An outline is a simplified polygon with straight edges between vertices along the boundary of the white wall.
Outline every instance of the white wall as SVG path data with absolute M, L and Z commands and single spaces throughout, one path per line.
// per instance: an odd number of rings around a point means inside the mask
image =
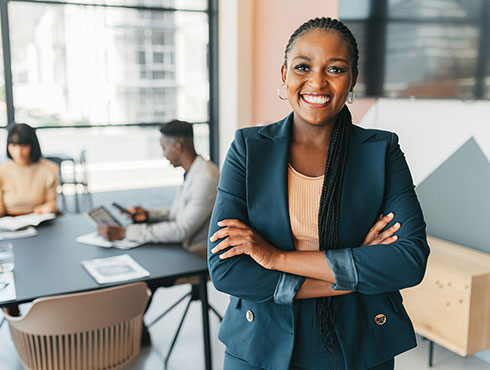
M 490 161 L 490 101 L 474 101 L 427 99 L 378 99 L 359 122 L 360 126 L 394 131 L 399 135 L 401 148 L 404 151 L 414 179 L 414 183 L 418 185 L 469 139 L 473 136 L 486 156 Z M 490 349 L 474 355 L 490 364 Z M 475 172 L 475 179 L 479 174 Z
M 421 182 L 472 136 L 489 159 L 490 157 L 490 101 L 473 101 L 426 99 L 379 99 L 375 103 L 359 122 L 361 126 L 388 130 L 396 132 L 400 138 L 400 144 L 406 155 L 416 185 Z
M 219 5 L 219 132 L 219 145 L 220 165 L 224 161 L 229 145 L 233 139 L 235 130 L 244 122 L 251 122 L 252 107 L 251 103 L 252 91 L 252 77 L 253 65 L 252 61 L 253 9 L 253 0 L 220 0 Z

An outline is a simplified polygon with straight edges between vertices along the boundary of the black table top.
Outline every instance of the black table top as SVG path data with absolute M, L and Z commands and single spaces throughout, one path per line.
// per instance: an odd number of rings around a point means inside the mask
M 125 254 L 129 254 L 136 262 L 150 272 L 150 276 L 139 280 L 163 285 L 169 285 L 178 277 L 194 275 L 207 272 L 207 263 L 197 256 L 176 244 L 148 244 L 134 249 L 124 250 L 113 248 L 104 248 L 75 242 L 77 236 L 95 231 L 93 227 L 83 215 L 65 215 L 44 223 L 37 228 L 39 235 L 29 238 L 12 240 L 14 247 L 15 268 L 14 273 L 17 297 L 16 301 L 0 302 L 0 306 L 15 302 L 20 303 L 30 301 L 36 298 L 53 295 L 72 293 L 97 289 L 128 283 L 122 282 L 99 285 L 79 263 L 83 260 L 108 257 Z

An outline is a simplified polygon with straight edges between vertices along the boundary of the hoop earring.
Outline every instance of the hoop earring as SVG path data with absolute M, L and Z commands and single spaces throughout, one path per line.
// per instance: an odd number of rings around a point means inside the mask
M 350 104 L 354 103 L 355 99 L 355 94 L 352 90 L 350 91 L 349 91 L 347 99 L 347 103 Z
M 280 100 L 284 100 L 283 101 L 288 99 L 287 97 L 283 97 L 281 94 L 281 90 L 283 87 L 286 91 L 286 85 L 284 82 L 276 91 L 276 93 Z

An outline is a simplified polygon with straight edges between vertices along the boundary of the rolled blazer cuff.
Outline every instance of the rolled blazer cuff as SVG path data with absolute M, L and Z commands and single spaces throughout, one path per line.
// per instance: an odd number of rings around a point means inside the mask
M 288 304 L 292 303 L 297 292 L 305 281 L 305 277 L 286 273 L 282 273 L 277 284 L 273 297 L 274 302 L 278 304 Z
M 357 289 L 358 279 L 357 269 L 356 269 L 351 248 L 344 248 L 346 249 L 326 250 L 324 253 L 326 260 L 333 272 L 336 280 L 336 284 L 332 284 L 333 289 L 338 290 L 351 290 L 353 291 Z
M 145 239 L 145 235 L 147 227 L 147 225 L 145 224 L 132 224 L 126 227 L 125 235 L 125 238 L 132 241 L 142 241 Z
M 148 210 L 147 213 L 147 221 L 150 222 L 164 221 L 168 219 L 169 214 L 170 210 L 167 208 L 163 208 L 165 209 L 156 209 Z

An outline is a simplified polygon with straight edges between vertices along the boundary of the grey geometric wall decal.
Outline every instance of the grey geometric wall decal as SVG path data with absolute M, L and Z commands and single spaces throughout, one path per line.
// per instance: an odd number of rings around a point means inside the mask
M 490 253 L 490 162 L 474 139 L 472 137 L 464 144 L 418 186 L 416 191 L 422 207 L 427 226 L 427 234 L 469 247 Z

